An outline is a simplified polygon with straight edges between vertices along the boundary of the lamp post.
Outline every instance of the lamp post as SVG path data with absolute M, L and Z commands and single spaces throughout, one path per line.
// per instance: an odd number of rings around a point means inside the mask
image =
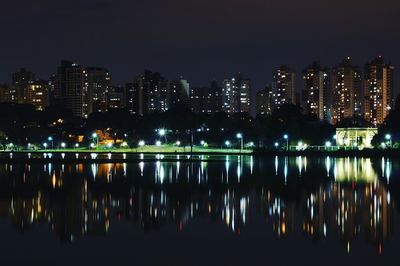
M 284 134 L 283 138 L 286 140 L 286 150 L 289 151 L 289 138 L 288 134 Z
M 165 143 L 167 143 L 167 136 L 166 135 L 167 133 L 165 129 L 160 129 L 159 128 L 158 133 L 160 137 L 164 137 Z
M 389 145 L 392 149 L 392 138 L 390 134 L 386 134 L 385 137 L 385 138 L 389 143 Z
M 94 132 L 92 135 L 92 138 L 95 139 L 96 139 L 96 146 L 98 146 L 99 141 L 97 133 Z
M 54 149 L 53 144 L 53 139 L 50 135 L 48 138 L 48 141 L 52 142 L 51 143 L 51 148 Z
M 243 149 L 243 135 L 241 133 L 237 133 L 236 136 L 239 140 L 240 138 L 240 153 L 242 153 Z

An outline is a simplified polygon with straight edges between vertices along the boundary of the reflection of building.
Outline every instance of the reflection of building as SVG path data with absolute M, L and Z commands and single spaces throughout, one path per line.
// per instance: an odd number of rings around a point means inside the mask
M 337 146 L 348 147 L 368 148 L 372 148 L 372 143 L 371 143 L 374 136 L 378 133 L 378 129 L 376 128 L 337 128 L 336 131 L 336 142 Z

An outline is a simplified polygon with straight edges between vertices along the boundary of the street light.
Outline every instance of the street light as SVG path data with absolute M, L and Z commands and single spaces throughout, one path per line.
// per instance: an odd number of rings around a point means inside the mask
M 181 144 L 182 143 L 178 140 L 177 142 L 176 140 L 176 146 L 180 146 Z
M 161 141 L 159 140 L 156 141 L 156 146 L 161 146 Z
M 279 143 L 277 142 L 275 142 L 274 145 L 277 149 L 279 147 Z
M 226 146 L 229 147 L 231 143 L 229 142 L 231 141 L 226 140 L 225 143 Z
M 53 139 L 50 135 L 48 138 L 48 141 L 52 142 L 51 143 L 51 147 L 53 150 Z
M 62 141 L 61 146 L 63 149 L 66 147 L 66 143 L 64 142 L 63 143 Z
M 237 133 L 236 136 L 239 140 L 240 138 L 240 152 L 242 152 L 243 148 L 243 135 L 241 133 Z
M 167 133 L 166 129 L 162 129 L 164 128 L 158 130 L 158 134 L 160 137 L 164 137 L 165 141 L 166 142 L 167 142 L 167 138 L 166 137 Z
M 289 138 L 288 134 L 284 134 L 283 138 L 286 140 L 286 150 L 289 151 Z
M 47 143 L 43 143 L 43 146 L 46 150 L 48 145 Z
M 138 145 L 141 147 L 143 147 L 145 145 L 145 141 L 144 140 L 140 140 L 142 141 L 139 141 Z
M 79 143 L 76 143 L 75 146 L 75 148 L 79 148 Z
M 203 145 L 205 144 L 205 141 L 203 140 L 201 140 L 200 144 Z
M 385 138 L 389 143 L 390 147 L 392 147 L 392 139 L 391 134 L 387 134 L 386 133 Z
M 329 141 L 327 141 L 326 140 L 325 145 L 326 150 L 330 148 L 332 145 L 333 144 Z
M 93 132 L 95 133 L 92 133 L 92 138 L 95 139 L 96 139 L 96 146 L 98 146 L 99 140 L 97 133 Z

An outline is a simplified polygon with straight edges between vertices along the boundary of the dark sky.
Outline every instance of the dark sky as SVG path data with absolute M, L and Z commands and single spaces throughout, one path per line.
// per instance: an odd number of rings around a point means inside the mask
M 317 58 L 327 66 L 338 63 L 344 56 L 352 56 L 355 62 L 361 65 L 380 53 L 397 65 L 400 61 L 400 0 L 281 0 L 277 1 L 257 0 L 70 0 L 14 0 L 2 2 L 0 9 L 0 82 L 9 82 L 11 73 L 24 65 L 43 79 L 55 72 L 61 58 L 73 60 L 85 66 L 102 66 L 110 69 L 116 84 L 123 84 L 145 69 L 157 70 L 170 79 L 183 75 L 194 85 L 206 85 L 210 79 L 221 79 L 238 71 L 253 79 L 255 87 L 259 88 L 270 82 L 272 69 L 282 63 L 290 64 L 298 70 Z

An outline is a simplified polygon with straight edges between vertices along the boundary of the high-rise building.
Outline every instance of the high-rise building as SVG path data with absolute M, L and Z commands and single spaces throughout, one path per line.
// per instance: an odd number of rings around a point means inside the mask
M 49 92 L 50 86 L 48 81 L 47 81 L 39 80 L 41 81 L 36 81 L 28 85 L 26 91 L 25 98 L 26 96 L 26 104 L 30 104 L 35 106 L 36 110 L 44 110 L 49 104 Z
M 333 97 L 332 101 L 333 109 L 333 122 L 336 124 L 340 122 L 346 118 L 361 117 L 361 73 L 358 67 L 353 65 L 349 56 L 338 65 L 333 69 L 332 74 L 332 83 Z
M 0 102 L 10 102 L 11 100 L 11 92 L 10 94 L 11 88 L 9 84 L 0 84 Z
M 85 100 L 87 104 L 87 108 L 85 111 L 85 113 L 89 114 L 93 112 L 106 112 L 108 108 L 107 97 L 108 91 L 111 85 L 111 75 L 109 71 L 105 68 L 91 67 L 87 67 L 84 71 L 84 84 L 87 98 Z
M 87 92 L 84 82 L 85 71 L 82 67 L 77 64 L 73 62 L 67 61 L 62 61 L 60 66 L 58 67 L 57 72 L 55 79 L 55 99 L 58 103 L 63 105 L 67 108 L 71 110 L 74 115 L 81 117 L 87 117 L 88 113 Z
M 314 62 L 302 71 L 302 77 L 303 82 L 302 93 L 302 105 L 306 113 L 310 114 L 315 116 L 321 120 L 330 121 L 330 112 L 331 108 L 329 102 L 331 89 L 330 86 L 330 74 L 328 69 L 322 67 L 318 62 Z
M 390 111 L 394 104 L 394 77 L 395 67 L 390 64 L 386 64 L 383 57 L 379 57 L 374 59 L 369 63 L 365 65 L 364 80 L 364 94 L 365 98 L 364 105 L 364 116 L 365 120 L 376 126 L 383 123 L 385 118 Z
M 126 106 L 131 113 L 140 115 L 158 112 L 164 112 L 176 106 L 189 106 L 189 98 L 190 86 L 188 81 L 183 79 L 172 81 L 168 81 L 157 72 L 154 72 L 146 70 L 143 75 L 136 78 L 133 83 L 126 84 Z
M 241 112 L 250 113 L 251 103 L 251 84 L 250 79 L 243 78 L 241 73 L 238 73 L 235 78 L 227 79 L 223 79 L 222 92 L 222 111 L 229 113 L 237 113 Z
M 201 87 L 191 88 L 190 93 L 190 105 L 192 112 L 197 113 L 203 113 L 210 114 L 215 113 L 221 111 L 221 87 L 219 87 L 217 82 L 213 81 L 211 84 L 211 87 Z
M 188 81 L 183 79 L 179 79 L 179 80 L 169 82 L 168 95 L 168 109 L 178 106 L 182 106 L 189 107 L 189 101 L 190 85 Z
M 296 104 L 296 85 L 295 78 L 296 80 L 295 70 L 294 70 L 286 65 L 283 65 L 273 72 L 272 91 L 274 95 L 274 108 L 278 108 L 285 104 Z
M 125 108 L 125 89 L 124 87 L 112 86 L 108 89 L 107 98 L 107 110 L 114 109 L 120 109 Z
M 256 114 L 258 115 L 262 115 L 271 114 L 273 109 L 273 95 L 271 87 L 268 87 L 268 86 L 263 89 L 257 92 L 256 97 Z
M 26 92 L 28 85 L 32 84 L 35 80 L 35 74 L 26 70 L 25 68 L 21 68 L 20 71 L 13 73 L 12 78 L 12 84 L 10 92 L 10 100 L 11 102 L 20 103 L 26 103 Z

